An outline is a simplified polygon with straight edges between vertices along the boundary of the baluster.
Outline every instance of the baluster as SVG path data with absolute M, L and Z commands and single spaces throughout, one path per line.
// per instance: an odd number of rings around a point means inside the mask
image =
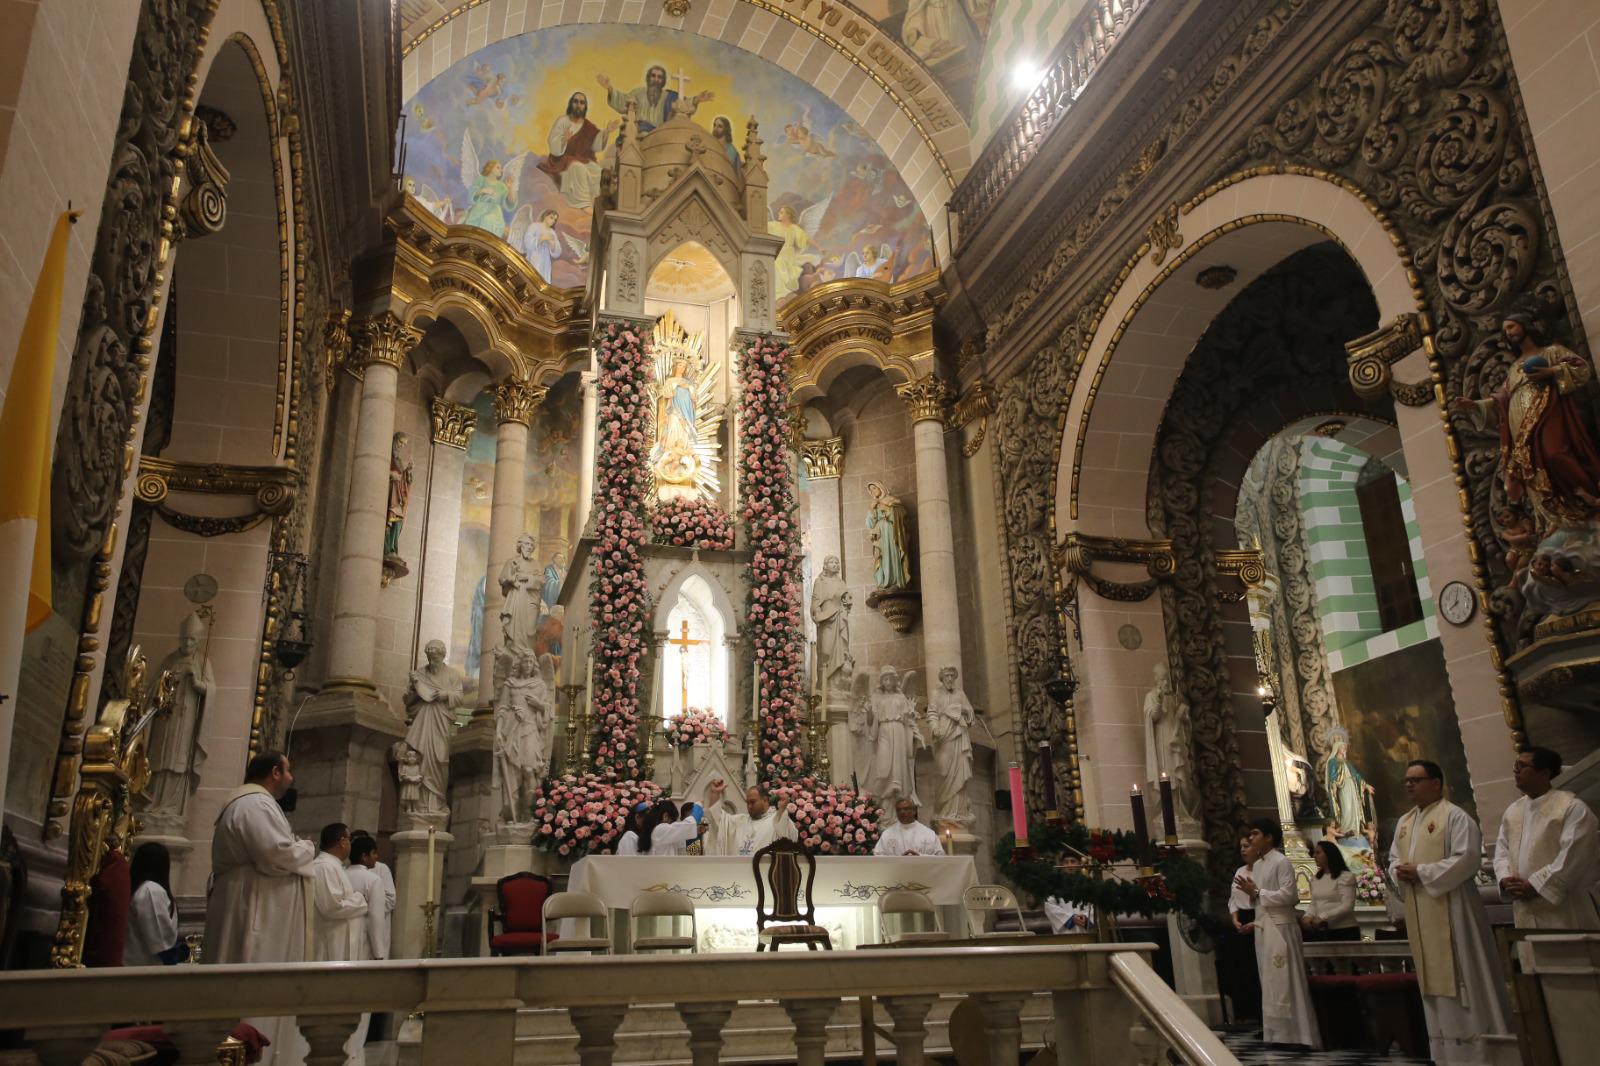
M 98 1026 L 37 1030 L 28 1030 L 27 1043 L 37 1056 L 43 1066 L 80 1066 L 99 1044 L 103 1028 Z
M 827 1026 L 840 1002 L 838 998 L 824 999 L 787 999 L 779 1001 L 795 1028 L 796 1063 L 800 1066 L 824 1066 L 827 1041 Z
M 306 1066 L 342 1066 L 346 1058 L 345 1045 L 359 1024 L 360 1014 L 309 1017 L 298 1019 L 299 1030 L 311 1048 L 305 1059 Z
M 1016 1062 L 1019 1058 L 1021 1045 L 1020 1012 L 1028 997 L 1022 993 L 982 993 L 971 997 L 977 1004 L 984 1017 L 990 1051 L 989 1056 L 992 1063 Z
M 736 1005 L 731 1002 L 679 1004 L 677 1009 L 690 1033 L 689 1045 L 693 1066 L 716 1066 L 720 1061 L 720 1053 L 723 1043 L 722 1030 Z
M 894 1024 L 891 1036 L 896 1048 L 896 1066 L 922 1066 L 925 1062 L 924 1048 L 927 1032 L 925 1021 L 935 1000 L 934 996 L 888 996 L 881 999 Z M 990 1059 L 994 1063 L 1018 1061 L 1014 1055 L 1010 1060 Z
M 571 1007 L 568 1012 L 572 1023 L 579 1035 L 577 1050 L 580 1066 L 611 1066 L 616 1051 L 615 1034 L 625 1014 L 624 1007 L 609 1006 Z

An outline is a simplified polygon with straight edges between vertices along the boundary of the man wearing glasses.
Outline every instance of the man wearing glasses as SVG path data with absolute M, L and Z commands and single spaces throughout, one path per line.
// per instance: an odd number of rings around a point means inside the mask
M 1389 871 L 1405 904 L 1406 925 L 1426 1014 L 1432 1059 L 1439 1066 L 1491 1063 L 1493 1054 L 1484 1037 L 1510 1033 L 1508 1006 L 1488 918 L 1474 881 L 1483 859 L 1481 827 L 1466 813 L 1446 800 L 1442 768 L 1428 760 L 1414 760 L 1408 765 L 1403 783 L 1415 807 L 1400 818 L 1391 850 Z

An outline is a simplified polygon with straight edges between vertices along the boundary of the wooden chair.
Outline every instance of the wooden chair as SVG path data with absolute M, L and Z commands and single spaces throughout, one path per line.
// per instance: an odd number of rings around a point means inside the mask
M 681 893 L 669 891 L 647 891 L 636 895 L 630 907 L 630 933 L 633 951 L 638 952 L 686 950 L 690 953 L 697 953 L 698 934 L 695 910 L 691 901 Z M 672 920 L 675 932 L 665 935 L 638 936 L 640 920 L 652 918 Z M 689 918 L 689 936 L 677 935 L 677 918 Z
M 566 937 L 557 935 L 544 939 L 542 954 L 585 951 L 609 955 L 611 948 L 610 935 L 594 936 L 594 923 L 599 920 L 604 928 L 608 918 L 608 912 L 604 902 L 599 896 L 587 892 L 567 891 L 547 896 L 543 908 L 543 923 L 545 928 L 552 928 L 552 922 L 570 919 L 584 922 L 583 936 Z
M 900 889 L 885 892 L 879 901 L 880 923 L 880 932 L 885 943 L 927 942 L 949 940 L 950 934 L 941 929 L 936 908 L 928 897 L 920 892 Z M 925 916 L 932 928 L 901 931 L 890 933 L 891 925 L 896 924 L 893 920 L 902 916 Z
M 963 892 L 962 903 L 966 918 L 969 936 L 975 938 L 990 936 L 1009 936 L 1029 932 L 1021 912 L 1016 896 L 1007 886 L 996 884 L 978 884 L 970 886 Z M 1013 914 L 1017 924 L 1016 930 L 1002 930 L 997 927 L 994 931 L 986 931 L 986 914 Z
M 547 935 L 543 919 L 543 905 L 554 890 L 553 883 L 547 878 L 528 872 L 518 872 L 502 878 L 495 884 L 498 908 L 489 912 L 489 947 L 491 956 L 540 955 Z M 556 934 L 550 932 L 549 939 L 557 939 Z
M 813 893 L 816 870 L 816 856 L 793 840 L 778 839 L 755 852 L 751 860 L 757 891 L 758 951 L 777 950 L 785 943 L 805 943 L 809 950 L 833 949 L 827 930 L 815 924 Z M 802 860 L 806 867 L 802 888 L 801 865 Z M 772 905 L 769 910 L 766 902 L 770 894 Z

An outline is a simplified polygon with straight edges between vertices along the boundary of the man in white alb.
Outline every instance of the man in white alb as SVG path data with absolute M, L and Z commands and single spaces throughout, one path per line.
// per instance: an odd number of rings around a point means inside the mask
M 1262 1000 L 1263 1040 L 1269 1044 L 1291 1044 L 1321 1048 L 1315 1008 L 1310 997 L 1297 907 L 1299 895 L 1294 866 L 1282 852 L 1283 834 L 1281 825 L 1273 819 L 1261 819 L 1250 823 L 1248 838 L 1253 861 L 1249 873 L 1236 876 L 1235 887 L 1246 893 L 1255 909 L 1254 937 Z
M 1504 813 L 1494 855 L 1495 873 L 1503 895 L 1511 899 L 1517 928 L 1573 929 L 1600 930 L 1600 913 L 1594 896 L 1600 880 L 1600 825 L 1588 806 L 1571 793 L 1552 788 L 1552 781 L 1562 770 L 1561 755 L 1547 748 L 1524 748 L 1514 763 L 1514 780 L 1523 797 L 1513 802 Z
M 1474 881 L 1483 859 L 1481 829 L 1468 814 L 1444 799 L 1445 781 L 1438 763 L 1418 759 L 1408 764 L 1403 783 L 1415 807 L 1400 818 L 1390 856 L 1390 875 L 1405 905 L 1406 925 L 1429 1031 L 1431 1056 L 1437 1066 L 1489 1064 L 1495 1059 L 1485 1037 L 1511 1034 L 1506 993 L 1488 917 Z
M 345 864 L 351 852 L 352 842 L 348 827 L 342 823 L 331 823 L 321 830 L 320 850 L 313 863 L 314 933 L 312 961 L 357 961 L 364 950 L 366 932 L 364 919 L 368 910 L 367 901 L 352 886 L 345 873 Z
M 874 854 L 882 856 L 943 855 L 944 851 L 934 830 L 918 820 L 918 806 L 909 798 L 902 798 L 895 805 L 896 823 L 884 828 L 874 849 Z
M 345 866 L 345 875 L 351 886 L 367 903 L 367 913 L 361 923 L 364 935 L 358 939 L 356 961 L 380 960 L 388 958 L 390 942 L 390 916 L 395 904 L 395 895 L 385 888 L 385 881 L 378 871 L 382 864 L 377 862 L 377 841 L 369 835 L 355 831 L 352 836 L 349 866 Z M 348 1066 L 365 1066 L 364 1051 L 371 1019 L 370 1013 L 363 1013 L 357 1028 L 346 1045 Z
M 289 759 L 279 751 L 265 751 L 249 761 L 244 784 L 228 800 L 216 819 L 212 845 L 213 883 L 207 902 L 203 963 L 305 962 L 309 946 L 308 885 L 317 848 L 309 841 L 296 839 L 278 802 L 294 784 Z M 279 1052 L 299 1040 L 293 1017 L 246 1019 L 274 1042 L 263 1054 L 262 1063 L 271 1066 Z
M 725 799 L 726 783 L 721 777 L 709 783 L 707 788 L 708 802 L 705 809 L 710 854 L 749 856 L 776 839 L 798 840 L 796 825 L 786 812 L 787 801 L 780 797 L 775 805 L 769 804 L 767 797 L 759 788 L 751 787 L 745 792 L 745 813 L 737 813 L 732 801 Z

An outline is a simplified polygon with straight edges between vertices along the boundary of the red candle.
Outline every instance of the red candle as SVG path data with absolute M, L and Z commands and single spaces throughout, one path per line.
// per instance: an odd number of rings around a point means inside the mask
M 1132 810 L 1134 828 L 1139 852 L 1141 857 L 1147 852 L 1149 845 L 1149 839 L 1144 800 L 1139 784 L 1132 785 L 1130 798 Z
M 1167 773 L 1162 771 L 1159 778 L 1160 801 L 1162 813 L 1164 838 L 1167 844 L 1177 844 L 1174 797 L 1172 784 Z
M 1009 782 L 1011 793 L 1011 811 L 1017 846 L 1024 846 L 1028 845 L 1028 835 L 1027 816 L 1022 771 L 1019 765 L 1014 762 L 1009 765 Z

